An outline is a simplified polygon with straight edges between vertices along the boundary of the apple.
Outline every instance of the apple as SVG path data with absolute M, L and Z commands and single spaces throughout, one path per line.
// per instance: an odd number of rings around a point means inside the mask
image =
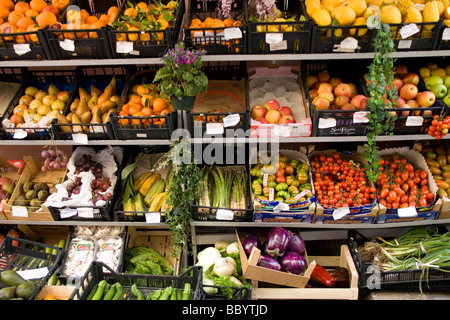
M 436 98 L 435 94 L 430 91 L 424 91 L 422 92 L 421 92 L 417 95 L 416 100 L 421 107 L 430 107 L 433 105 L 434 105 Z
M 349 98 L 350 98 L 352 93 L 351 89 L 349 85 L 345 83 L 341 83 L 334 89 L 334 93 L 336 97 L 341 96 L 346 96 Z
M 324 98 L 320 97 L 316 97 L 312 102 L 315 106 L 317 110 L 327 110 L 330 106 L 330 101 Z
M 314 75 L 310 75 L 306 77 L 306 81 L 308 88 L 312 88 L 313 87 L 315 83 L 319 82 L 318 78 L 316 78 L 318 77 Z
M 365 110 L 366 108 L 367 101 L 371 98 L 367 97 L 364 97 L 366 98 L 361 99 L 359 107 L 360 110 Z
M 399 92 L 404 83 L 403 84 L 403 80 L 399 78 L 395 78 L 393 81 L 393 83 L 397 89 L 398 93 Z
M 402 103 L 397 106 L 398 109 L 404 109 L 402 108 L 409 109 L 410 107 L 409 105 L 405 103 Z M 409 115 L 410 111 L 404 111 L 400 114 L 404 117 L 410 116 Z
M 400 65 L 397 65 L 394 69 L 396 75 L 400 75 L 402 77 L 406 75 L 407 73 L 408 75 L 408 70 L 407 66 L 403 64 L 398 64 Z
M 344 110 L 356 110 L 357 108 L 353 105 L 351 103 L 347 103 L 345 104 L 339 109 Z
M 341 83 L 343 83 L 343 80 L 341 78 L 337 77 L 332 77 L 329 81 L 329 82 L 332 86 L 334 88 Z
M 406 83 L 400 90 L 399 95 L 406 100 L 414 99 L 417 96 L 418 92 L 418 87 L 415 85 L 411 83 Z
M 441 99 L 445 97 L 447 94 L 448 89 L 447 88 L 444 84 L 437 84 L 439 85 L 432 86 L 430 91 L 434 93 L 437 99 Z
M 352 98 L 350 102 L 353 105 L 357 108 L 359 109 L 361 102 L 365 97 L 366 99 L 366 96 L 359 94 L 361 95 L 357 95 Z
M 330 78 L 331 78 L 329 73 L 325 71 L 321 71 L 323 72 L 320 72 L 316 75 L 319 81 L 320 82 L 325 83 L 329 82 Z
M 286 106 L 283 106 L 278 110 L 282 116 L 287 115 L 292 115 L 292 111 L 290 107 Z
M 263 124 L 268 124 L 268 121 L 264 118 L 259 118 L 255 120 Z
M 418 85 L 420 79 L 418 74 L 416 73 L 411 72 L 407 74 L 402 78 L 404 84 L 408 83 L 412 83 L 416 85 Z
M 443 101 L 446 106 L 450 106 L 450 93 L 446 95 L 443 99 Z
M 309 91 L 310 96 L 312 100 L 316 97 L 318 96 L 318 94 L 317 89 L 313 89 Z
M 350 100 L 348 96 L 343 95 L 341 96 L 337 96 L 335 100 L 335 104 L 340 108 L 346 104 L 350 102 Z
M 264 103 L 264 107 L 267 111 L 272 110 L 278 110 L 280 106 L 278 101 L 274 99 L 270 99 Z
M 28 106 L 31 102 L 32 101 L 34 100 L 33 96 L 25 94 L 26 95 L 21 96 L 19 100 L 19 103 Z
M 446 87 L 449 88 L 450 88 L 450 75 L 447 76 L 446 75 L 443 79 L 443 82 Z
M 358 92 L 356 85 L 352 83 L 347 83 L 347 84 L 350 88 L 352 93 L 355 94 L 359 93 Z
M 291 123 L 295 123 L 295 118 L 291 115 L 284 115 L 280 118 L 279 123 L 286 124 Z
M 427 90 L 431 90 L 432 87 L 439 84 L 443 84 L 444 83 L 442 78 L 438 76 L 430 76 L 425 82 L 425 86 Z
M 274 124 L 278 123 L 281 117 L 281 115 L 278 110 L 270 109 L 266 112 L 265 118 L 269 124 Z
M 329 91 L 324 91 L 322 92 L 317 96 L 322 97 L 330 101 L 330 103 L 334 102 L 335 98 L 333 93 Z
M 412 99 L 407 101 L 406 100 L 406 104 L 411 108 L 419 108 L 420 106 L 416 100 Z
M 263 106 L 259 105 L 255 105 L 251 110 L 251 115 L 252 119 L 264 118 L 267 112 L 267 111 Z
M 331 84 L 327 83 L 320 83 L 319 88 L 318 86 L 317 93 L 320 94 L 322 92 L 326 91 L 333 92 L 333 88 Z

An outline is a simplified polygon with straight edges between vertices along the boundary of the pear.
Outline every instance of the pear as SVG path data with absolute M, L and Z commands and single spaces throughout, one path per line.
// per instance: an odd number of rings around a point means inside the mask
M 81 116 L 83 114 L 88 111 L 90 111 L 90 110 L 88 106 L 87 101 L 84 97 L 80 99 L 80 102 L 75 112 L 77 116 Z
M 80 118 L 76 115 L 78 114 L 73 114 L 72 119 L 72 124 L 80 124 L 81 122 Z M 82 132 L 82 127 L 78 125 L 72 127 L 72 132 Z
M 28 107 L 31 109 L 36 111 L 42 104 L 42 101 L 37 99 L 35 99 L 31 101 Z
M 74 112 L 69 112 L 65 117 L 70 124 L 72 122 L 72 118 L 74 114 Z
M 38 108 L 37 113 L 43 116 L 51 112 L 52 111 L 50 107 L 50 106 L 44 104 L 42 105 Z
M 103 93 L 103 91 L 95 86 L 96 85 L 91 84 L 90 87 L 90 93 L 91 95 L 96 94 L 99 96 Z
M 47 91 L 49 95 L 55 95 L 55 96 L 59 93 L 60 89 L 55 85 L 54 84 L 50 84 L 48 89 Z
M 88 101 L 90 100 L 91 96 L 84 88 L 80 87 L 79 88 L 79 95 L 80 101 L 84 98 L 85 98 L 87 102 Z
M 84 123 L 89 123 L 92 117 L 92 114 L 90 110 L 84 113 L 79 117 L 81 122 Z
M 98 104 L 101 104 L 106 101 L 110 100 L 111 96 L 113 96 L 113 90 L 112 86 L 108 85 L 110 86 L 106 87 L 102 95 L 99 96 L 98 100 Z
M 66 124 L 70 123 L 67 118 L 67 116 L 63 116 L 62 114 L 58 114 L 57 119 L 58 123 L 65 124 Z M 71 133 L 72 131 L 70 127 L 71 126 L 60 126 L 61 130 L 66 133 Z
M 111 109 L 106 113 L 101 116 L 102 123 L 108 123 L 110 121 L 110 117 L 111 113 L 113 113 L 117 111 L 117 109 L 115 108 Z
M 92 111 L 92 109 L 96 104 L 97 106 L 99 96 L 97 92 L 93 92 L 95 93 L 91 96 L 91 98 L 88 102 L 88 106 Z
M 42 101 L 43 98 L 48 95 L 47 92 L 46 92 L 43 90 L 39 90 L 35 93 L 34 98 L 41 101 Z
M 25 94 L 28 95 L 33 96 L 33 98 L 38 91 L 38 89 L 36 87 L 32 86 L 28 86 L 25 90 Z
M 101 115 L 100 109 L 96 109 L 96 112 L 93 112 L 92 116 L 91 123 L 102 123 L 102 117 L 101 119 L 102 113 Z
M 70 111 L 73 112 L 75 112 L 78 107 L 79 103 L 80 103 L 80 99 L 78 98 L 77 98 L 71 103 L 70 107 Z

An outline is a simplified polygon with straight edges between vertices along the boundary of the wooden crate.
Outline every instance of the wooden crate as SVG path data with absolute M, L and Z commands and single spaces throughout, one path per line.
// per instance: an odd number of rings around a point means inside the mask
M 349 280 L 350 284 L 349 288 L 285 288 L 263 287 L 263 285 L 257 281 L 253 281 L 252 299 L 268 299 L 273 300 L 277 299 L 282 300 L 294 299 L 331 300 L 358 300 L 358 274 L 349 250 L 348 245 L 342 245 L 341 248 L 340 256 L 309 256 L 308 258 L 311 263 L 317 263 L 325 268 L 330 267 L 345 267 L 349 272 Z
M 8 178 L 12 180 L 16 183 L 16 186 L 22 172 L 23 172 L 24 166 L 24 161 L 22 160 L 9 160 L 5 157 L 1 156 L 0 159 L 0 167 L 1 171 L 0 176 L 3 177 Z M 7 203 L 8 199 L 5 199 L 1 201 L 0 210 L 0 219 L 5 220 L 8 218 L 4 215 L 3 211 L 3 207 L 2 207 L 4 203 Z
M 69 226 L 53 226 L 49 225 L 45 226 L 37 225 L 19 225 L 18 228 L 25 234 L 28 239 L 42 243 L 55 246 L 59 244 L 62 239 L 66 240 L 69 234 Z
M 170 230 L 165 230 L 157 229 L 159 230 L 144 228 L 146 227 L 140 228 L 129 226 L 126 241 L 126 248 L 130 248 L 134 246 L 148 246 L 158 251 L 166 259 L 170 262 L 174 269 L 174 275 L 179 275 L 181 259 L 181 254 L 176 258 L 172 256 L 173 244 L 172 234 Z
M 42 182 L 47 183 L 50 187 L 54 186 L 56 179 L 61 178 L 63 182 L 66 175 L 67 169 L 54 170 L 43 172 L 40 169 L 43 163 L 37 162 L 30 155 L 24 156 L 25 166 L 14 191 L 10 198 L 7 202 L 2 203 L 4 210 L 4 214 L 7 220 L 21 220 L 44 221 L 53 221 L 55 220 L 49 209 L 42 204 L 39 212 L 30 212 L 29 207 L 25 207 L 27 212 L 18 216 L 17 213 L 13 213 L 14 202 L 22 193 L 22 187 L 25 182 L 30 181 L 35 182 L 33 183 Z
M 52 295 L 58 300 L 69 300 L 69 298 L 73 292 L 75 288 L 75 286 L 53 286 L 45 285 L 39 293 L 35 299 L 35 300 L 39 300 L 44 299 L 48 295 Z

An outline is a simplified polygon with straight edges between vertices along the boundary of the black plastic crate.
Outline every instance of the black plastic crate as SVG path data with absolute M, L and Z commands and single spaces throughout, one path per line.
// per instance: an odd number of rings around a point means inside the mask
M 37 286 L 34 292 L 30 297 L 29 300 L 34 300 L 34 299 L 42 288 L 47 282 L 50 277 L 59 266 L 63 253 L 63 249 L 58 247 L 10 236 L 6 236 L 0 246 L 0 271 L 8 270 L 21 271 L 48 267 L 48 273 L 44 277 L 33 279 L 36 282 Z M 51 253 L 46 253 L 46 251 L 50 252 L 51 249 Z M 56 251 L 56 255 L 52 253 Z
M 199 48 L 201 50 L 205 50 L 207 55 L 222 54 L 243 54 L 247 53 L 247 31 L 246 24 L 247 18 L 246 1 L 232 1 L 230 10 L 231 20 L 227 20 L 227 24 L 215 26 L 211 24 L 207 25 L 193 24 L 192 21 L 207 22 L 206 18 L 215 19 L 221 19 L 222 23 L 226 20 L 219 15 L 217 7 L 220 1 L 196 1 L 194 0 L 190 2 L 189 15 L 188 19 L 185 23 L 184 30 L 184 39 L 186 46 Z M 234 30 L 232 33 L 226 30 L 228 28 L 238 28 L 240 31 Z
M 136 284 L 138 288 L 146 297 L 149 292 L 165 288 L 170 286 L 179 289 L 184 289 L 184 285 L 188 282 L 191 286 L 191 296 L 192 300 L 200 300 L 202 296 L 202 267 L 196 266 L 190 268 L 178 276 L 148 275 L 120 273 L 116 273 L 102 263 L 96 262 L 92 262 L 88 270 L 80 281 L 80 285 L 74 291 L 69 299 L 72 300 L 85 300 L 96 284 L 103 280 L 111 285 L 118 281 L 122 286 L 128 300 L 136 300 L 131 291 L 131 285 Z
M 53 59 L 103 59 L 112 58 L 106 30 L 106 26 L 99 28 L 83 29 L 75 24 L 76 29 L 65 29 L 45 28 L 44 30 L 50 51 Z M 107 14 L 109 7 L 114 6 L 120 8 L 121 0 L 106 0 L 102 1 L 84 0 L 72 0 L 70 5 L 61 15 L 59 21 L 60 25 L 67 23 L 67 11 L 74 10 L 80 11 L 82 9 L 86 10 L 89 14 L 98 18 L 102 15 Z
M 422 270 L 418 269 L 414 270 L 390 271 L 382 271 L 378 269 L 371 263 L 367 262 L 363 262 L 358 250 L 358 246 L 369 240 L 358 232 L 355 231 L 349 234 L 348 242 L 348 246 L 359 275 L 359 288 L 364 291 L 379 290 L 417 290 L 421 287 L 422 290 L 449 290 L 450 286 L 450 274 L 449 269 L 442 271 L 431 268 L 423 275 Z
M 79 67 L 77 70 L 77 85 L 75 89 L 75 93 L 69 101 L 63 113 L 66 117 L 70 112 L 70 106 L 75 99 L 79 98 L 79 88 L 82 87 L 90 94 L 90 85 L 93 84 L 99 89 L 103 91 L 113 78 L 115 76 L 117 83 L 116 95 L 119 97 L 116 109 L 120 106 L 120 102 L 124 97 L 124 90 L 129 72 L 127 66 L 115 66 L 107 67 L 97 66 L 99 67 Z M 114 131 L 112 127 L 111 116 L 110 121 L 103 123 L 61 123 L 55 120 L 53 121 L 52 126 L 55 137 L 59 140 L 73 140 L 73 134 L 82 133 L 87 135 L 88 140 L 110 140 L 115 139 Z
M 140 1 L 133 0 L 131 1 L 123 1 L 119 13 L 118 18 L 113 22 L 113 26 L 107 28 L 107 35 L 109 40 L 110 50 L 113 58 L 117 58 L 138 57 L 145 58 L 162 57 L 168 47 L 177 41 L 180 30 L 185 9 L 184 1 L 179 0 L 173 16 L 174 18 L 169 26 L 163 30 L 119 30 L 115 26 L 118 22 L 120 17 L 131 4 L 134 6 Z M 170 0 L 163 0 L 161 4 L 167 4 Z
M 437 101 L 433 106 L 429 107 L 394 109 L 391 111 L 396 112 L 397 118 L 395 122 L 395 126 L 393 132 L 395 135 L 408 134 L 426 134 L 428 128 L 431 124 L 434 115 L 438 115 L 443 114 L 445 108 L 441 104 L 442 102 Z M 411 116 L 415 116 L 423 118 L 422 124 L 412 125 L 407 125 L 408 117 Z
M 441 25 L 441 29 L 438 36 L 437 35 L 436 46 L 436 50 L 449 50 L 450 48 L 450 37 L 448 32 L 448 28 L 450 28 L 443 23 Z
M 441 35 L 442 25 L 442 21 L 440 20 L 436 22 L 429 22 L 415 23 L 420 31 L 417 33 L 403 40 L 400 31 L 402 28 L 408 25 L 408 23 L 394 24 L 390 24 L 391 27 L 392 37 L 394 44 L 394 49 L 397 51 L 422 51 L 435 50 L 439 44 Z
M 120 108 L 118 113 L 113 113 L 110 117 L 115 138 L 121 140 L 150 139 L 170 139 L 173 131 L 176 127 L 176 112 L 172 111 L 164 115 L 138 116 L 124 115 L 120 115 Z M 125 86 L 123 99 L 121 102 L 121 106 L 125 105 L 128 101 L 129 94 L 132 94 L 132 90 L 135 85 L 144 84 L 152 84 L 155 75 L 157 70 L 155 67 L 137 67 L 130 70 L 129 74 L 131 75 L 126 86 Z
M 21 86 L 8 106 L 2 117 L 1 121 L 8 118 L 9 119 L 14 113 L 14 108 L 19 104 L 21 97 L 25 95 L 26 88 L 30 86 L 36 87 L 37 89 L 47 91 L 50 85 L 51 84 L 55 85 L 61 90 L 65 90 L 70 92 L 69 100 L 66 104 L 66 106 L 73 96 L 75 92 L 76 82 L 76 70 L 53 70 L 49 71 L 31 70 L 22 69 L 22 76 L 23 81 Z M 25 140 L 49 140 L 55 138 L 50 124 L 48 127 L 28 127 L 23 126 L 19 128 L 5 128 L 2 124 L 2 130 L 6 139 L 15 139 L 14 135 L 24 129 L 27 133 Z
M 310 46 L 310 41 L 312 29 L 312 22 L 308 20 L 304 9 L 299 1 L 285 1 L 284 3 L 278 2 L 277 7 L 284 15 L 288 19 L 293 17 L 296 21 L 276 22 L 253 22 L 251 18 L 248 24 L 248 53 L 253 54 L 269 54 L 292 53 L 308 53 L 311 51 Z
M 221 286 L 209 285 L 203 284 L 202 300 L 221 300 L 219 301 L 228 300 L 252 300 L 252 290 L 247 287 L 229 287 L 225 288 Z M 232 290 L 231 298 L 225 291 L 229 291 Z M 214 292 L 216 291 L 216 293 L 210 293 L 211 291 Z
M 0 33 L 0 59 L 4 61 L 13 60 L 47 60 L 52 58 L 44 32 L 44 29 L 40 29 L 33 31 L 28 31 L 11 33 L 6 36 L 5 33 Z

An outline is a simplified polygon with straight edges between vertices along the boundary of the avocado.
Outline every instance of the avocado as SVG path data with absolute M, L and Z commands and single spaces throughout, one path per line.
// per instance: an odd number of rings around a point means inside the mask
M 25 197 L 28 201 L 29 200 L 33 199 L 37 197 L 37 192 L 34 190 L 30 190 L 25 193 Z
M 46 183 L 40 182 L 35 184 L 34 185 L 34 189 L 37 193 L 38 192 L 42 190 L 47 190 L 48 192 L 49 188 L 48 185 Z
M 34 183 L 30 181 L 28 181 L 24 183 L 22 189 L 23 187 L 23 192 L 25 193 L 29 191 L 29 190 L 33 190 L 34 186 Z
M 17 286 L 27 281 L 14 271 L 12 270 L 5 270 L 1 272 L 0 276 L 0 280 L 4 283 L 10 286 Z
M 14 202 L 14 205 L 19 206 L 28 206 L 29 202 L 30 201 L 26 199 L 24 195 L 21 195 L 17 197 Z
M 11 286 L 9 287 L 5 287 L 7 288 L 0 289 L 0 300 L 7 300 L 15 298 L 15 296 L 16 286 Z
M 43 202 L 38 199 L 39 198 L 35 198 L 31 200 L 29 204 L 30 208 L 29 207 L 30 211 L 30 212 L 34 212 L 39 209 L 42 203 Z
M 48 190 L 41 190 L 39 191 L 37 196 L 39 200 L 44 201 L 46 200 L 49 195 L 49 194 Z
M 15 295 L 20 298 L 27 299 L 33 294 L 37 286 L 35 282 L 33 281 L 27 281 L 23 283 L 16 287 Z

